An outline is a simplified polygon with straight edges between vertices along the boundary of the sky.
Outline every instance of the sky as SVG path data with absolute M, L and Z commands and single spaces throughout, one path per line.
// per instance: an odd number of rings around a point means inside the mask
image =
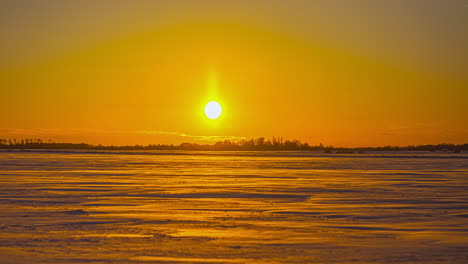
M 1 0 L 0 8 L 0 138 L 39 138 L 61 142 L 81 142 L 110 145 L 202 143 L 258 137 L 296 139 L 314 144 L 355 146 L 407 145 L 468 142 L 468 31 L 468 1 L 404 0 L 385 1 L 361 0 L 352 1 L 324 0 L 315 1 L 299 0 L 242 0 L 230 1 L 196 0 L 122 1 Z M 211 100 L 219 101 L 224 111 L 218 120 L 210 120 L 204 116 L 203 106 Z

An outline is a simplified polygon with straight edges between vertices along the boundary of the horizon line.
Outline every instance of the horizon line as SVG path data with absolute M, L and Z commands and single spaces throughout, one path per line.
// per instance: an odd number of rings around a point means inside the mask
M 68 145 L 69 147 L 78 146 L 84 146 L 92 148 L 177 148 L 181 149 L 200 148 L 216 148 L 217 146 L 221 149 L 230 147 L 235 148 L 265 148 L 264 150 L 274 149 L 295 148 L 301 148 L 305 150 L 316 149 L 366 149 L 386 149 L 391 148 L 396 149 L 442 147 L 456 147 L 468 150 L 468 142 L 462 143 L 445 143 L 445 142 L 433 144 L 396 145 L 365 146 L 355 147 L 348 147 L 329 145 L 324 145 L 321 143 L 313 145 L 305 141 L 294 139 L 292 140 L 274 136 L 270 139 L 263 137 L 244 139 L 233 141 L 227 139 L 218 141 L 210 144 L 209 143 L 184 142 L 177 144 L 162 144 L 158 143 L 118 145 L 110 145 L 96 144 L 81 142 L 57 142 L 50 139 L 46 140 L 39 138 L 0 138 L 0 148 L 5 147 L 11 148 L 22 147 L 32 147 L 47 146 Z

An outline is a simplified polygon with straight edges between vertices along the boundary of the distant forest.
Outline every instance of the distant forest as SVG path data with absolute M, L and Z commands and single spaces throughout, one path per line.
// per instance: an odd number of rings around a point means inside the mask
M 397 146 L 368 147 L 346 148 L 342 147 L 326 146 L 320 144 L 315 146 L 295 140 L 285 140 L 282 138 L 265 139 L 264 137 L 253 139 L 235 142 L 228 140 L 220 141 L 213 144 L 182 143 L 179 145 L 167 145 L 157 144 L 125 146 L 112 146 L 95 145 L 83 143 L 58 143 L 50 140 L 46 141 L 39 139 L 0 139 L 0 149 L 84 149 L 107 150 L 200 150 L 223 151 L 322 151 L 326 153 L 349 153 L 369 151 L 436 151 L 453 152 L 457 153 L 468 150 L 468 144 L 461 144 L 457 145 L 453 144 L 423 145 L 401 147 Z

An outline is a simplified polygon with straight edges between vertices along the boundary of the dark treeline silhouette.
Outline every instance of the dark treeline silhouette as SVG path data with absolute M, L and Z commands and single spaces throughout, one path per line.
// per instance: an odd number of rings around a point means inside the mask
M 85 149 L 108 150 L 199 150 L 232 151 L 322 151 L 326 153 L 335 153 L 342 154 L 369 151 L 429 151 L 458 152 L 468 150 L 468 144 L 449 144 L 427 145 L 408 146 L 404 147 L 394 146 L 372 147 L 363 147 L 349 148 L 329 146 L 324 146 L 321 144 L 315 146 L 295 140 L 286 140 L 274 137 L 271 140 L 261 137 L 255 139 L 236 141 L 238 142 L 227 140 L 221 141 L 211 144 L 183 143 L 179 145 L 167 145 L 157 144 L 125 146 L 112 146 L 94 145 L 83 143 L 57 143 L 50 140 L 46 141 L 39 139 L 0 139 L 0 149 Z

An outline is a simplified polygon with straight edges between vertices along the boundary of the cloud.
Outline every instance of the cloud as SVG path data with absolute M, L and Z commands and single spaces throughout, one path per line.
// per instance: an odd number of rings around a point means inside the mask
M 193 135 L 181 132 L 155 130 L 155 131 L 150 130 L 130 131 L 122 130 L 112 131 L 81 128 L 61 129 L 55 129 L 35 128 L 31 129 L 13 128 L 9 128 L 5 129 L 0 129 L 0 136 L 15 137 L 44 137 L 65 136 L 88 135 L 111 135 L 109 134 L 136 135 L 172 136 L 186 138 L 190 140 L 203 141 L 218 141 L 229 140 L 236 141 L 245 139 L 245 137 L 239 136 L 227 136 L 215 135 L 217 136 L 209 135 Z
M 405 124 L 398 126 L 387 127 L 382 129 L 376 130 L 380 135 L 390 137 L 409 138 L 407 137 L 418 138 L 428 137 L 437 138 L 444 138 L 444 140 L 451 140 L 458 141 L 455 139 L 468 135 L 468 130 L 464 128 L 443 127 L 443 125 L 428 123 L 414 123 L 410 124 Z
M 393 133 L 381 133 L 381 135 L 388 136 L 396 136 L 399 134 Z
M 163 131 L 117 131 L 116 133 L 140 134 L 144 134 L 163 135 L 169 135 L 183 137 L 190 138 L 196 140 L 210 141 L 231 140 L 240 140 L 245 139 L 245 137 L 237 136 L 214 136 L 192 135 L 179 132 Z

